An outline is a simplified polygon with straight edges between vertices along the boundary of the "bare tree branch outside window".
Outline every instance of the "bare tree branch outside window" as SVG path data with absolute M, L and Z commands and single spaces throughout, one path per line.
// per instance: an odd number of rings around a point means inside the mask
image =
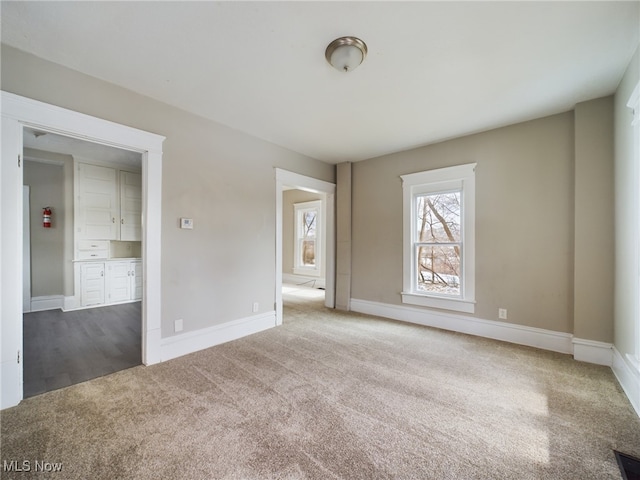
M 302 256 L 302 265 L 307 266 L 315 266 L 315 244 L 317 211 L 306 211 L 302 213 L 302 243 L 300 251 Z
M 461 238 L 461 191 L 451 192 L 415 196 L 418 232 L 415 245 L 417 249 L 417 271 L 418 290 L 445 295 L 459 296 L 461 292 L 460 288 L 462 247 Z

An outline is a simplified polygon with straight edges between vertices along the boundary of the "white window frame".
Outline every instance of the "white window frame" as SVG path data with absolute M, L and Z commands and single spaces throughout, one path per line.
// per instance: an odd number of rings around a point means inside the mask
M 306 202 L 294 204 L 294 265 L 293 270 L 294 274 L 298 275 L 321 276 L 322 234 L 322 201 L 317 200 Z M 300 236 L 301 227 L 300 223 L 304 213 L 309 211 L 316 211 L 316 224 L 315 247 L 315 264 L 313 267 L 302 264 L 300 254 L 300 242 L 302 239 Z
M 475 171 L 476 163 L 472 163 L 409 174 L 401 176 L 403 188 L 403 290 L 401 294 L 403 303 L 468 313 L 474 313 L 475 309 Z M 461 294 L 460 298 L 444 295 L 439 295 L 417 290 L 417 260 L 414 245 L 414 234 L 417 230 L 416 196 L 431 193 L 450 192 L 454 190 L 461 190 L 461 235 L 463 254 L 461 259 L 462 275 L 460 280 Z

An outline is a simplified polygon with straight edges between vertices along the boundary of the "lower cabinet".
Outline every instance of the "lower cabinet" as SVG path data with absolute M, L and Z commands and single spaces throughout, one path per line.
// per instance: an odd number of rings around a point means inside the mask
M 117 261 L 112 261 L 107 263 L 107 276 L 106 281 L 108 286 L 107 290 L 107 303 L 116 303 L 142 299 L 142 275 L 141 262 Z
M 86 306 L 105 304 L 105 263 L 91 263 L 84 263 L 80 265 L 81 279 L 81 305 Z
M 80 278 L 81 306 L 96 306 L 140 300 L 142 296 L 142 261 L 106 261 L 104 262 L 84 262 L 80 264 Z

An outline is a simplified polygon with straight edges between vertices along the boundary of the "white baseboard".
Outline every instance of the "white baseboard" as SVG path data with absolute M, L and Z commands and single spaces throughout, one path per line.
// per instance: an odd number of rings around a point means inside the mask
M 288 273 L 282 273 L 282 279 L 283 283 L 308 286 L 312 288 L 325 288 L 325 277 L 316 277 L 299 275 Z
M 572 338 L 573 348 L 573 355 L 575 360 L 612 367 L 613 362 L 613 346 L 611 343 L 607 343 L 577 338 Z
M 161 339 L 161 361 L 165 361 L 233 340 L 271 328 L 276 326 L 276 315 L 274 310 L 266 313 L 252 316 L 232 321 L 220 325 Z
M 567 333 L 552 331 L 543 329 L 481 319 L 467 316 L 411 307 L 380 303 L 351 298 L 351 310 L 362 313 L 433 327 L 524 345 L 557 352 L 569 354 L 573 354 L 572 335 Z
M 640 418 L 640 365 L 634 365 L 629 361 L 613 346 L 613 362 L 612 369 L 615 375 L 633 407 Z
M 65 312 L 68 311 L 74 310 L 80 308 L 80 303 L 79 298 L 78 298 L 74 296 L 65 296 L 63 302 L 62 310 Z
M 48 296 L 40 296 L 31 298 L 31 312 L 44 311 L 48 310 L 61 309 L 63 306 L 63 295 L 50 295 Z

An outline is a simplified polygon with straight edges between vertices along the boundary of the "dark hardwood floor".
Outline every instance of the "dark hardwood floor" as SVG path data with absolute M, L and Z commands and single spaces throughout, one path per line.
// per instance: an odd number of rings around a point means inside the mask
M 24 314 L 24 394 L 25 398 L 78 383 L 141 364 L 141 302 L 66 312 L 56 310 L 28 313 Z

